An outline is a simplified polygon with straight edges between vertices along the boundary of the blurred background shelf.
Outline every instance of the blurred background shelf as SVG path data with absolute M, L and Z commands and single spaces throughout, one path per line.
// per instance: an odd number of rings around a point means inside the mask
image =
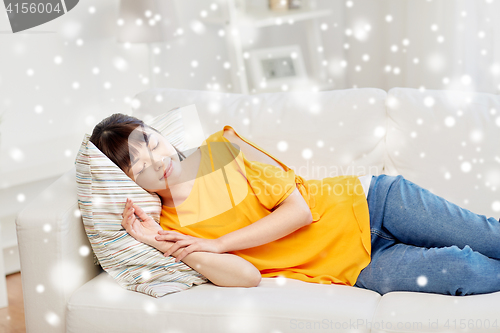
M 284 24 L 288 24 L 291 22 L 297 22 L 305 20 L 314 19 L 322 17 L 326 17 L 332 14 L 331 9 L 313 9 L 305 8 L 303 9 L 292 9 L 282 12 L 259 9 L 255 9 L 244 12 L 236 12 L 236 18 L 238 19 L 238 23 L 242 25 L 247 24 L 251 25 L 257 28 Z M 214 24 L 227 24 L 227 18 L 214 16 L 210 16 L 202 19 L 205 23 Z
M 223 26 L 225 31 L 226 47 L 231 64 L 231 78 L 235 92 L 250 94 L 265 92 L 276 92 L 278 88 L 260 88 L 256 82 L 251 82 L 249 75 L 250 67 L 248 63 L 248 57 L 243 55 L 254 48 L 244 47 L 239 32 L 239 28 L 248 29 L 256 29 L 272 27 L 279 29 L 286 29 L 298 22 L 303 22 L 307 33 L 307 44 L 303 51 L 309 53 L 309 65 L 311 69 L 307 76 L 311 82 L 311 90 L 324 90 L 333 89 L 333 84 L 327 82 L 325 69 L 322 65 L 325 61 L 323 52 L 317 51 L 323 48 L 321 33 L 317 19 L 332 15 L 332 9 L 315 8 L 315 3 L 311 1 L 302 1 L 302 8 L 297 8 L 279 11 L 274 11 L 263 5 L 250 7 L 248 3 L 235 0 L 224 0 L 222 10 L 213 15 L 208 15 L 202 19 L 204 23 Z M 303 89 L 308 90 L 307 85 L 301 85 Z

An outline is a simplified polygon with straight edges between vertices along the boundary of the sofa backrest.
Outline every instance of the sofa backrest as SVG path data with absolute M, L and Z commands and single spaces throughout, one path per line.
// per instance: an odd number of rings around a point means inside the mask
M 132 114 L 142 119 L 147 119 L 179 106 L 183 106 L 194 103 L 197 107 L 205 136 L 221 130 L 226 125 L 231 125 L 239 134 L 252 141 L 279 159 L 307 179 L 318 179 L 347 174 L 361 175 L 370 173 L 375 174 L 382 174 L 385 150 L 385 139 L 386 116 L 385 106 L 386 92 L 380 89 L 368 88 L 313 92 L 285 92 L 250 95 L 174 89 L 167 88 L 147 90 L 135 96 L 137 106 Z
M 197 107 L 205 136 L 220 130 L 226 125 L 230 125 L 240 134 L 265 149 L 307 179 L 318 179 L 345 174 L 399 174 L 442 197 L 474 212 L 490 216 L 500 215 L 500 147 L 500 96 L 486 93 L 468 93 L 460 91 L 424 90 L 405 88 L 393 88 L 387 93 L 381 89 L 365 88 L 312 92 L 285 92 L 249 95 L 164 88 L 143 91 L 136 96 L 139 106 L 133 111 L 135 116 L 146 119 L 176 107 L 194 103 Z
M 400 174 L 415 183 L 452 202 L 473 212 L 491 217 L 500 218 L 500 96 L 486 93 L 469 93 L 461 91 L 427 90 L 423 92 L 417 89 L 401 88 L 394 88 L 389 90 L 386 103 L 388 120 L 386 141 L 387 153 L 385 163 L 385 174 Z

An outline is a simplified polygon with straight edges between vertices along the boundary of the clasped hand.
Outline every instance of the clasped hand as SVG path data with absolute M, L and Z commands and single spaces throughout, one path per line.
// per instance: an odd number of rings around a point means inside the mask
M 141 242 L 154 247 L 158 248 L 158 243 L 155 239 L 157 232 L 162 229 L 160 225 L 153 219 L 146 214 L 138 205 L 134 204 L 132 200 L 127 198 L 127 201 L 124 209 L 122 225 L 125 229 L 132 237 Z M 136 218 L 136 214 L 137 215 L 142 221 Z
M 193 252 L 202 252 L 223 253 L 221 245 L 219 239 L 208 239 L 200 238 L 183 234 L 176 231 L 164 230 L 159 230 L 155 240 L 163 241 L 171 241 L 175 242 L 163 255 L 168 256 L 175 252 L 181 248 L 185 249 L 177 256 L 175 261 L 177 262 L 183 259 L 184 257 Z
M 204 252 L 223 253 L 221 245 L 218 239 L 207 239 L 190 236 L 175 231 L 163 230 L 160 225 L 145 213 L 138 205 L 134 204 L 131 199 L 128 199 L 124 209 L 122 225 L 129 234 L 137 240 L 141 242 L 154 247 L 163 252 L 166 258 L 181 248 L 185 248 L 176 258 L 176 262 L 181 261 L 184 257 L 193 252 Z M 141 220 L 136 219 L 136 214 Z

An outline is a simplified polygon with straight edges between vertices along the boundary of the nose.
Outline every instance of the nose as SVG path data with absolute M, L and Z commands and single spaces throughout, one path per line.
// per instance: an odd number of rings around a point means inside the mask
M 165 165 L 164 161 L 166 158 L 167 157 L 163 157 L 159 156 L 154 158 L 154 163 L 153 163 L 155 171 L 159 171 Z

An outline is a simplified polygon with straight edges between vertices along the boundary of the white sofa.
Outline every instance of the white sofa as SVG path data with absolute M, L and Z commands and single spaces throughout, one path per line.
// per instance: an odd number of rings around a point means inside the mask
M 77 204 L 74 167 L 56 181 L 18 215 L 17 222 L 27 332 L 160 332 L 239 332 L 456 332 L 466 328 L 468 332 L 499 332 L 500 292 L 480 295 L 457 296 L 393 291 L 382 296 L 376 292 L 349 286 L 316 284 L 285 278 L 264 278 L 257 288 L 226 288 L 207 283 L 182 292 L 156 298 L 123 289 L 106 273 L 94 265 Z M 500 96 L 488 94 L 394 88 L 387 92 L 379 89 L 363 88 L 310 93 L 275 93 L 249 96 L 202 91 L 159 89 L 138 94 L 133 115 L 146 118 L 179 106 L 196 103 L 206 136 L 221 129 L 226 124 L 232 125 L 237 132 L 268 150 L 306 178 L 318 178 L 343 174 L 399 174 L 445 198 L 477 213 L 494 216 L 500 209 Z M 288 143 L 286 151 L 278 150 L 279 140 Z

